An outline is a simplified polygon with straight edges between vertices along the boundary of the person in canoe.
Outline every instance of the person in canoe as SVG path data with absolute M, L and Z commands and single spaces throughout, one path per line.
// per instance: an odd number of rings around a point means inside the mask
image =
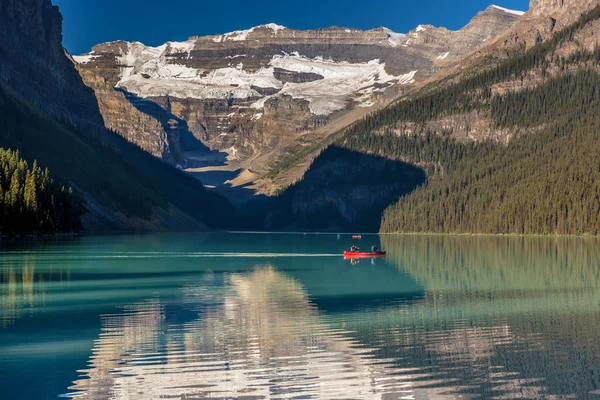
M 378 247 L 376 245 L 372 245 L 371 248 L 371 250 L 369 251 L 374 252 L 378 252 Z
M 350 249 L 351 252 L 359 252 L 360 250 L 358 246 L 354 245 L 352 245 Z

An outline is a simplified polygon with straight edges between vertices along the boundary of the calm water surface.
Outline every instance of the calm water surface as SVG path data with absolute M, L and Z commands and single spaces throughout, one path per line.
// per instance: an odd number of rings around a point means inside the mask
M 541 398 L 545 399 L 600 398 L 600 241 L 595 239 L 567 239 L 382 236 L 364 237 L 359 244 L 366 248 L 375 242 L 388 251 L 387 259 L 346 262 L 339 254 L 352 243 L 349 236 L 321 235 L 210 234 L 91 237 L 1 245 L 0 251 L 0 398 L 13 399 L 274 399 L 370 399 Z

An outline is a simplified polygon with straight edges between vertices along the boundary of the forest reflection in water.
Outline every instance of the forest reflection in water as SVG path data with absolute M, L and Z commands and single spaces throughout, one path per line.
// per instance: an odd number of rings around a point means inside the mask
M 92 399 L 218 398 L 259 399 L 301 398 L 336 399 L 551 398 L 600 398 L 600 346 L 596 337 L 600 324 L 600 243 L 597 239 L 427 236 L 380 236 L 380 245 L 388 251 L 388 259 L 354 265 L 333 257 L 258 259 L 254 258 L 223 261 L 177 259 L 156 266 L 156 274 L 167 269 L 176 274 L 195 269 L 168 284 L 140 273 L 155 267 L 146 259 L 143 266 L 130 264 L 138 275 L 125 279 L 126 287 L 147 289 L 119 298 L 110 312 L 100 312 L 101 332 L 96 335 L 88 362 L 80 363 L 79 377 L 64 396 Z M 61 286 L 75 286 L 84 291 L 101 280 L 81 278 L 77 264 L 63 263 L 66 269 L 48 268 L 53 258 L 44 257 L 44 267 L 36 268 L 36 257 L 30 255 L 27 262 L 2 263 L 2 321 L 8 329 L 21 318 L 35 318 L 36 311 L 57 303 L 51 296 L 63 294 Z M 270 237 L 268 247 L 286 247 L 290 238 Z M 336 245 L 333 237 L 318 239 L 324 248 Z M 83 302 L 92 303 L 107 293 L 90 295 Z

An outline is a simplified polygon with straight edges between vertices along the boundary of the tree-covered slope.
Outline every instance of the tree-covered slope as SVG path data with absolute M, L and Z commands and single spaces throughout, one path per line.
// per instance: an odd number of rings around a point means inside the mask
M 357 123 L 342 135 L 340 143 L 351 149 L 402 160 L 426 167 L 429 177 L 428 182 L 385 211 L 381 227 L 383 232 L 505 233 L 528 234 L 600 234 L 600 77 L 598 65 L 600 54 L 597 44 L 590 46 L 590 35 L 598 28 L 600 6 L 581 16 L 578 22 L 555 34 L 554 38 L 490 69 L 470 76 L 456 77 L 426 88 L 410 99 L 400 102 Z M 488 120 L 493 129 L 512 132 L 512 140 L 507 144 L 496 141 L 464 142 L 453 138 L 452 127 L 442 130 L 432 129 L 431 121 L 444 117 L 473 112 Z M 405 132 L 397 127 L 411 122 L 411 132 Z M 507 86 L 511 90 L 498 90 Z

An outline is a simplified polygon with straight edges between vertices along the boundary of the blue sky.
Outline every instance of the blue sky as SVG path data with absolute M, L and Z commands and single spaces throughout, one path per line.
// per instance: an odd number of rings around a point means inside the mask
M 422 22 L 454 29 L 462 27 L 478 12 L 491 4 L 490 0 L 307 0 L 300 1 L 288 0 L 98 0 L 52 0 L 59 6 L 64 17 L 64 45 L 73 55 L 89 51 L 94 44 L 116 40 L 140 41 L 148 45 L 160 45 L 167 41 L 183 40 L 192 35 L 218 34 L 271 22 L 297 29 L 312 29 L 337 25 L 352 28 L 367 29 L 385 26 L 397 32 L 406 32 Z M 530 0 L 496 0 L 495 4 L 508 8 L 526 11 Z

